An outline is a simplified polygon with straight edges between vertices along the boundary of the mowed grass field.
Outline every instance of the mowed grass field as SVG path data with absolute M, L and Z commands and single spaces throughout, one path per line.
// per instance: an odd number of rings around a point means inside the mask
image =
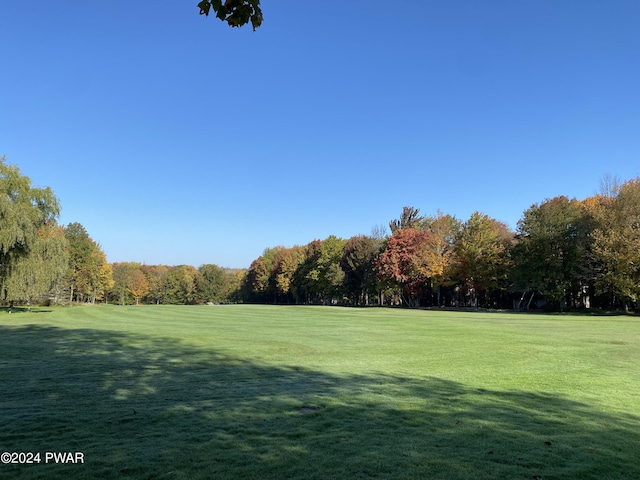
M 29 312 L 0 312 L 0 452 L 41 452 L 40 464 L 0 464 L 0 479 L 369 479 L 640 479 L 640 318 L 627 316 L 582 316 L 282 306 L 221 305 L 217 306 L 94 306 L 36 310 Z M 84 464 L 45 463 L 45 452 L 83 452 Z

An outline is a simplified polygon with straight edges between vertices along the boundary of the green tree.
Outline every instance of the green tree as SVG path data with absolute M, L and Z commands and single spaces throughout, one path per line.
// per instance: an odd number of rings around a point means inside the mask
M 344 272 L 340 266 L 346 241 L 334 235 L 331 235 L 322 242 L 318 262 L 319 283 L 318 284 L 319 290 L 323 298 L 324 303 L 332 303 L 334 298 L 341 295 L 344 278 Z
M 200 274 L 198 285 L 198 295 L 202 301 L 207 302 L 219 303 L 224 300 L 225 280 L 225 273 L 223 269 L 217 265 L 213 264 L 207 264 L 199 266 L 198 270 Z
M 38 241 L 38 234 L 45 225 L 54 225 L 60 209 L 58 201 L 50 188 L 38 188 L 32 187 L 30 178 L 20 174 L 18 167 L 6 164 L 6 156 L 1 156 L 0 161 L 0 284 L 8 276 L 18 260 L 27 256 Z
M 271 279 L 273 267 L 277 253 L 285 247 L 279 246 L 272 248 L 266 248 L 261 256 L 252 262 L 246 275 L 243 289 L 245 297 L 247 301 L 260 303 L 276 301 L 276 296 Z
M 126 262 L 118 262 L 112 264 L 112 277 L 114 282 L 110 292 L 111 297 L 121 305 L 124 305 L 128 303 L 128 299 L 127 280 L 130 269 L 130 263 Z
M 201 281 L 198 277 L 201 275 L 195 267 L 188 265 L 182 265 L 175 267 L 171 267 L 164 279 L 163 286 L 163 299 L 165 303 L 172 304 L 195 304 L 198 300 L 197 284 Z
M 10 270 L 9 274 L 4 280 L 4 294 L 6 299 L 12 302 L 17 301 L 24 301 L 28 304 L 36 300 L 42 299 L 54 289 L 63 278 L 68 268 L 68 259 L 67 255 L 68 245 L 62 228 L 50 223 L 39 228 L 33 245 L 28 255 L 19 256 Z
M 542 294 L 553 304 L 558 305 L 562 309 L 564 304 L 579 305 L 584 288 L 592 279 L 589 265 L 591 242 L 591 224 L 582 202 L 563 196 L 559 196 L 539 204 L 532 205 L 524 214 L 518 225 L 517 242 L 513 249 L 514 269 L 514 276 L 517 284 L 524 288 L 529 288 Z
M 375 273 L 375 262 L 382 249 L 382 240 L 363 235 L 358 235 L 349 239 L 344 246 L 342 258 L 340 262 L 340 266 L 344 272 L 344 283 L 345 293 L 352 299 L 352 303 L 357 304 L 368 304 L 370 296 L 376 294 L 378 288 Z
M 86 230 L 81 224 L 76 222 L 68 225 L 64 231 L 69 245 L 69 269 L 65 281 L 69 294 L 69 301 L 84 301 L 93 303 L 97 300 L 102 298 L 113 286 L 113 273 L 111 267 L 107 262 L 105 254 L 97 243 L 91 239 Z
M 149 266 L 143 265 L 139 268 L 145 274 L 149 288 L 147 295 L 147 297 L 151 303 L 160 304 L 163 302 L 165 294 L 164 285 L 165 279 L 169 271 L 169 267 L 163 265 Z
M 303 303 L 317 303 L 319 294 L 317 287 L 317 281 L 318 277 L 317 268 L 317 263 L 320 256 L 321 240 L 315 239 L 304 246 L 303 250 L 304 254 L 303 260 L 298 267 L 294 275 L 293 282 L 300 298 Z
M 505 295 L 509 285 L 509 274 L 511 270 L 511 249 L 513 245 L 514 235 L 504 223 L 495 220 L 486 215 L 476 211 L 471 216 L 462 226 L 455 245 L 458 269 L 458 277 L 471 306 L 478 306 L 495 307 L 500 306 L 499 297 Z
M 322 241 L 316 239 L 305 246 L 305 258 L 296 273 L 296 284 L 304 295 L 308 303 L 333 303 L 333 297 L 340 295 L 345 272 L 340 267 L 345 241 L 333 235 L 331 235 Z
M 224 268 L 214 264 L 206 264 L 199 267 L 198 295 L 201 301 L 206 302 L 220 303 L 237 300 L 237 292 L 240 287 L 240 282 L 241 277 L 239 277 L 236 270 Z
M 240 27 L 251 22 L 254 31 L 262 24 L 263 18 L 262 12 L 260 6 L 260 0 L 202 0 L 197 5 L 200 10 L 200 14 L 207 16 L 213 11 L 216 17 L 223 21 L 227 22 L 230 27 Z

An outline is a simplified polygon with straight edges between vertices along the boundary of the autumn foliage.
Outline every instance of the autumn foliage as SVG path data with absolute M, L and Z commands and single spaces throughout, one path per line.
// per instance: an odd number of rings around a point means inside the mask
M 250 267 L 242 289 L 245 301 L 297 303 L 323 303 L 506 308 L 635 308 L 640 297 L 640 179 L 635 179 L 599 195 L 580 200 L 559 196 L 531 206 L 524 212 L 515 232 L 501 222 L 477 211 L 465 222 L 440 212 L 433 216 L 421 216 L 418 209 L 405 206 L 399 218 L 388 222 L 392 233 L 383 239 L 358 235 L 342 242 L 332 236 L 324 240 L 315 240 L 303 247 L 267 249 Z M 294 258 L 283 275 L 282 260 L 274 261 L 272 251 L 281 259 Z
M 424 217 L 416 207 L 404 207 L 397 218 L 388 222 L 390 232 L 378 229 L 370 236 L 358 234 L 346 240 L 333 235 L 301 245 L 268 247 L 247 269 L 229 269 L 214 265 L 148 265 L 132 262 L 109 263 L 100 245 L 78 222 L 59 227 L 56 222 L 59 211 L 58 201 L 50 189 L 32 188 L 30 180 L 0 157 L 0 227 L 0 290 L 4 304 L 43 302 L 63 303 L 82 302 L 106 302 L 124 304 L 209 304 L 230 302 L 451 307 L 580 309 L 578 308 L 637 309 L 640 301 L 640 178 L 621 183 L 606 177 L 601 193 L 582 200 L 559 196 L 531 205 L 523 214 L 514 233 L 504 223 L 475 211 L 466 222 L 438 211 L 436 215 Z M 227 7 L 240 6 L 242 2 L 226 2 Z

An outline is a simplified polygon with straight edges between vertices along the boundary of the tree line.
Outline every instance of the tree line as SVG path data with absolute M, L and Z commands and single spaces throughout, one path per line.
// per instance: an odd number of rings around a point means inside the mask
M 417 208 L 405 206 L 399 218 L 389 221 L 390 235 L 358 235 L 346 240 L 333 236 L 301 246 L 268 248 L 251 264 L 242 286 L 242 298 L 248 302 L 371 305 L 438 306 L 559 310 L 589 308 L 614 309 L 637 309 L 640 293 L 640 177 L 623 183 L 605 178 L 603 192 L 581 200 L 560 196 L 532 205 L 523 214 L 514 233 L 504 224 L 480 212 L 474 212 L 466 222 L 440 212 L 433 216 L 422 216 Z
M 60 211 L 59 201 L 50 188 L 34 188 L 29 178 L 21 174 L 18 167 L 6 163 L 6 159 L 3 155 L 0 159 L 0 302 L 6 305 L 46 303 L 67 304 L 76 302 L 93 303 L 99 302 L 127 304 L 134 303 L 157 303 L 190 304 L 212 302 L 242 301 L 238 294 L 244 270 L 220 268 L 216 265 L 202 265 L 197 269 L 191 266 L 149 266 L 131 262 L 109 263 L 101 247 L 79 222 L 64 226 L 57 223 Z
M 332 236 L 303 245 L 269 247 L 246 269 L 227 269 L 213 264 L 194 266 L 145 265 L 133 262 L 108 263 L 103 250 L 80 223 L 58 226 L 59 202 L 50 188 L 33 188 L 30 179 L 0 156 L 0 300 L 6 304 L 101 302 L 124 304 L 190 304 L 240 302 L 252 303 L 435 306 L 564 310 L 585 308 L 636 309 L 640 295 L 640 177 L 623 183 L 605 177 L 600 193 L 582 200 L 560 196 L 533 205 L 524 212 L 515 230 L 479 211 L 464 222 L 449 214 L 421 215 L 419 209 L 405 206 L 398 218 L 390 220 L 388 229 L 378 229 L 375 233 L 344 239 Z

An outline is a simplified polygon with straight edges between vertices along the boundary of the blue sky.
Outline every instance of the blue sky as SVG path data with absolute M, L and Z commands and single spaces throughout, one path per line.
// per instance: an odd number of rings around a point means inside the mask
M 103 1 L 62 0 L 55 2 L 4 1 L 0 5 L 0 151 L 38 186 L 50 186 L 62 202 L 61 223 L 80 222 L 102 247 L 110 262 L 131 261 L 166 265 L 215 263 L 227 267 L 247 267 L 267 246 L 303 244 L 335 234 L 345 239 L 397 218 L 405 204 L 430 215 L 440 210 L 465 220 L 477 209 L 514 227 L 526 207 L 557 195 L 584 198 L 598 191 L 600 179 L 607 173 L 623 180 L 640 176 L 640 4 L 635 0 L 440 1 L 412 0 L 395 5 L 381 0 L 336 2 L 289 0 L 263 0 L 264 24 L 259 30 L 232 29 L 215 19 L 198 16 L 197 0 Z

